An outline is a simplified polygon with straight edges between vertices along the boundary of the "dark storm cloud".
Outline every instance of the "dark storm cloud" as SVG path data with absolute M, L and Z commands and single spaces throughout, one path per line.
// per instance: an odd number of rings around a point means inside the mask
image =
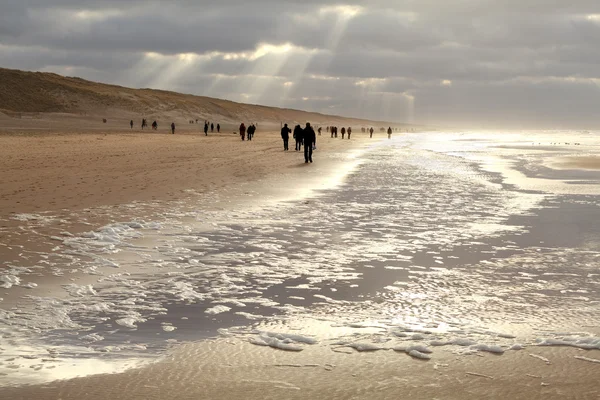
M 597 126 L 600 122 L 595 109 L 600 102 L 600 48 L 600 2 L 585 0 L 455 0 L 389 0 L 355 1 L 278 0 L 201 2 L 189 0 L 160 1 L 110 0 L 6 0 L 0 2 L 0 58 L 2 67 L 49 71 L 135 87 L 153 87 L 259 103 L 372 118 L 429 123 L 448 123 L 464 125 L 486 123 L 551 127 L 563 124 Z

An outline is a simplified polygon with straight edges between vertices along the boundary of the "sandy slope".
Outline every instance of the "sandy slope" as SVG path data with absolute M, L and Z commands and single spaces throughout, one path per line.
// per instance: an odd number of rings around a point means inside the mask
M 63 77 L 55 74 L 27 72 L 0 68 L 0 112 L 18 119 L 44 118 L 46 113 L 62 113 L 93 118 L 105 118 L 111 120 L 117 118 L 149 119 L 176 120 L 181 123 L 196 119 L 238 124 L 242 121 L 261 122 L 311 122 L 323 125 L 327 123 L 359 126 L 363 125 L 388 126 L 388 123 L 330 116 L 302 111 L 244 104 L 213 98 L 149 89 L 134 89 L 92 82 L 77 78 Z

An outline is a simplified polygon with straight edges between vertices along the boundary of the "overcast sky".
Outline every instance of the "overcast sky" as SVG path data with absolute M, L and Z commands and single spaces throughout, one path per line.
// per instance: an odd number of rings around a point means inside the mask
M 0 67 L 53 72 L 132 87 L 151 87 L 254 103 L 367 118 L 420 123 L 479 127 L 600 128 L 600 0 L 386 0 L 358 1 L 276 0 L 207 2 L 188 0 L 0 0 Z

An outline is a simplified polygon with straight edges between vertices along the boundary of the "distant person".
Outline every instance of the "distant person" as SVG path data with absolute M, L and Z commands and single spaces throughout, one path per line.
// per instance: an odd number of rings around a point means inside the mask
M 158 126 L 157 122 L 155 120 L 152 124 L 152 128 L 153 130 L 157 130 Z
M 318 129 L 318 135 L 321 136 L 322 129 L 320 126 Z
M 246 128 L 245 124 L 243 123 L 242 122 L 239 128 L 240 136 L 242 141 L 244 141 L 245 140 Z
M 172 134 L 175 134 L 175 124 L 176 123 L 172 122 L 171 127 Z
M 341 134 L 342 140 L 344 139 L 346 131 L 344 126 L 343 128 L 342 126 L 341 130 Z
M 142 119 L 142 126 L 141 124 L 142 131 L 146 126 L 147 128 L 147 123 L 146 119 Z
M 210 125 L 211 133 L 215 132 L 214 131 L 214 125 L 212 122 Z
M 133 129 L 134 122 L 132 119 L 130 122 L 130 128 Z
M 204 125 L 204 130 L 205 136 L 207 136 L 208 130 L 208 124 L 206 121 Z
M 304 151 L 305 163 L 313 162 L 312 158 L 313 148 L 316 144 L 316 137 L 315 133 L 313 129 L 307 121 L 304 131 L 303 129 Z
M 351 127 L 348 127 L 347 132 L 348 136 L 348 140 L 350 140 L 351 133 L 352 131 Z
M 217 132 L 220 133 L 220 124 L 217 124 Z
M 332 138 L 334 138 L 334 127 L 328 127 L 328 131 L 330 131 L 331 137 Z
M 295 151 L 300 151 L 302 148 L 303 135 L 303 131 L 300 125 L 296 125 L 293 132 L 293 137 L 295 141 Z
M 387 133 L 388 135 L 388 139 L 391 139 L 392 131 L 391 127 L 388 127 Z
M 334 127 L 334 137 L 337 138 L 338 136 L 338 127 L 336 127 L 338 126 Z
M 251 124 L 247 129 L 247 135 L 248 141 L 251 141 L 253 137 L 255 128 L 254 125 Z
M 369 131 L 370 133 L 370 138 L 372 138 L 374 130 L 372 126 Z
M 288 151 L 289 150 L 288 146 L 289 142 L 289 135 L 291 131 L 286 123 L 285 125 L 284 123 L 284 127 L 282 127 L 281 132 L 281 136 L 283 140 L 284 147 L 284 151 Z

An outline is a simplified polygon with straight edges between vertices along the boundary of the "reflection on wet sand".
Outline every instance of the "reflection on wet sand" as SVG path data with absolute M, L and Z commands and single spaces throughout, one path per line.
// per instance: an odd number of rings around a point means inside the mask
M 111 359 L 167 355 L 167 359 L 124 374 L 52 384 L 66 398 L 76 398 L 98 382 L 114 382 L 114 391 L 95 392 L 97 396 L 156 398 L 186 398 L 228 387 L 227 398 L 236 398 L 249 391 L 267 397 L 304 397 L 325 391 L 334 399 L 380 393 L 382 398 L 403 388 L 414 397 L 452 396 L 458 381 L 472 384 L 472 391 L 462 391 L 462 398 L 485 393 L 480 381 L 500 379 L 504 384 L 493 384 L 490 393 L 510 397 L 520 388 L 539 388 L 542 383 L 564 386 L 535 394 L 559 395 L 569 381 L 591 390 L 590 374 L 600 354 L 598 244 L 599 200 L 592 185 L 581 183 L 566 194 L 545 191 L 549 169 L 542 169 L 539 153 L 514 150 L 524 146 L 462 137 L 458 142 L 435 134 L 430 136 L 409 136 L 379 145 L 360 155 L 360 162 L 343 182 L 302 199 L 275 202 L 265 207 L 169 210 L 159 222 L 141 219 L 115 223 L 87 234 L 56 236 L 57 247 L 91 280 L 64 285 L 65 298 L 29 296 L 36 313 L 44 312 L 47 318 L 37 319 L 16 309 L 3 315 L 4 332 L 15 345 L 35 341 L 43 351 L 79 346 L 87 348 L 82 358 Z M 36 352 L 21 350 L 0 365 L 8 381 L 27 366 L 20 360 Z M 498 169 L 516 168 L 524 183 L 522 187 L 488 165 L 497 157 L 507 161 Z M 533 379 L 537 363 L 560 358 L 560 365 Z M 5 284 L 28 275 L 17 269 L 4 277 Z M 173 345 L 216 336 L 220 339 L 181 346 Z M 562 377 L 560 368 L 568 368 L 573 380 Z M 37 387 L 9 393 L 39 393 Z M 522 366 L 513 371 L 506 366 L 515 362 Z M 600 176 L 588 175 L 585 180 L 598 180 Z M 152 383 L 161 378 L 160 390 Z

